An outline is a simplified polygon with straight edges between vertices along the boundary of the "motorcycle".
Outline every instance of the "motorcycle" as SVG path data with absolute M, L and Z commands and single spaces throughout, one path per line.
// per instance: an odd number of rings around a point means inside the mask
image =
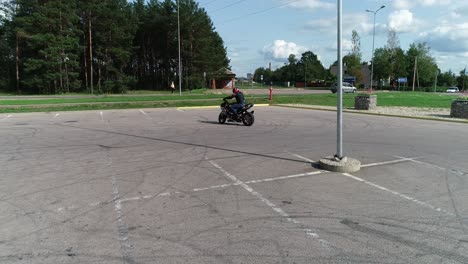
M 247 104 L 242 108 L 237 111 L 237 114 L 232 113 L 230 109 L 230 105 L 227 101 L 226 99 L 223 99 L 224 102 L 220 105 L 221 111 L 219 115 L 218 120 L 220 124 L 224 124 L 226 121 L 231 122 L 242 122 L 245 126 L 249 126 L 253 125 L 255 119 L 253 113 L 254 115 L 254 111 L 247 111 L 255 105 L 253 104 Z

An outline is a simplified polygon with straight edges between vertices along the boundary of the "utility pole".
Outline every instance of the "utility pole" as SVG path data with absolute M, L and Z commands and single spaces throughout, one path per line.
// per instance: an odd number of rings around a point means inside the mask
M 178 28 L 178 59 L 179 65 L 178 69 L 179 75 L 179 93 L 181 97 L 182 93 L 181 95 L 182 78 L 182 73 L 181 54 L 181 49 L 180 30 L 180 15 L 179 0 L 177 0 L 177 10 Z
M 413 78 L 413 83 L 412 90 L 414 93 L 415 89 L 416 73 L 417 69 L 417 56 L 415 59 L 414 69 Z
M 92 42 L 92 34 L 91 29 L 92 31 L 91 25 L 92 27 L 91 20 L 91 12 L 89 12 L 88 20 L 88 24 L 89 42 L 89 51 L 90 69 L 90 84 L 91 92 L 92 96 L 94 92 L 93 89 L 93 67 Z

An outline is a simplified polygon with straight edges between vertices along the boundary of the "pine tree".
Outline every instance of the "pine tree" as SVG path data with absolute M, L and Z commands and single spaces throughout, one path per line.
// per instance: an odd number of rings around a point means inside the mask
M 23 64 L 23 77 L 22 82 L 27 89 L 41 93 L 60 93 L 70 91 L 70 87 L 74 88 L 79 86 L 77 79 L 79 65 L 78 61 L 80 49 L 78 43 L 80 32 L 76 27 L 78 19 L 76 12 L 76 1 L 52 0 L 38 4 L 33 1 L 23 1 L 19 2 L 19 6 L 20 10 L 17 17 L 17 33 L 18 37 L 24 44 L 22 54 L 24 55 Z

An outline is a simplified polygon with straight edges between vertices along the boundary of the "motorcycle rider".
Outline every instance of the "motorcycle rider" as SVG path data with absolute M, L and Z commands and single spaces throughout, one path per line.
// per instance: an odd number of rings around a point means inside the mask
M 236 100 L 236 104 L 233 104 L 229 106 L 231 111 L 234 115 L 237 115 L 238 110 L 243 108 L 245 105 L 245 101 L 243 93 L 237 88 L 239 87 L 234 87 L 232 90 L 233 94 L 229 96 L 224 98 L 225 99 L 230 99 L 235 98 Z

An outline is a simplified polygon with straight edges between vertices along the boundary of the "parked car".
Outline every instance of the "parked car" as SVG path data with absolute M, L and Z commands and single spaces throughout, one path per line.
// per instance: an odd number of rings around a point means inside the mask
M 445 91 L 448 93 L 455 93 L 459 92 L 459 91 L 458 87 L 450 87 Z
M 342 92 L 345 93 L 354 93 L 356 92 L 357 88 L 352 85 L 353 84 L 347 82 L 343 82 L 342 85 Z M 330 89 L 332 93 L 336 93 L 338 89 L 337 86 L 337 82 L 330 87 Z

